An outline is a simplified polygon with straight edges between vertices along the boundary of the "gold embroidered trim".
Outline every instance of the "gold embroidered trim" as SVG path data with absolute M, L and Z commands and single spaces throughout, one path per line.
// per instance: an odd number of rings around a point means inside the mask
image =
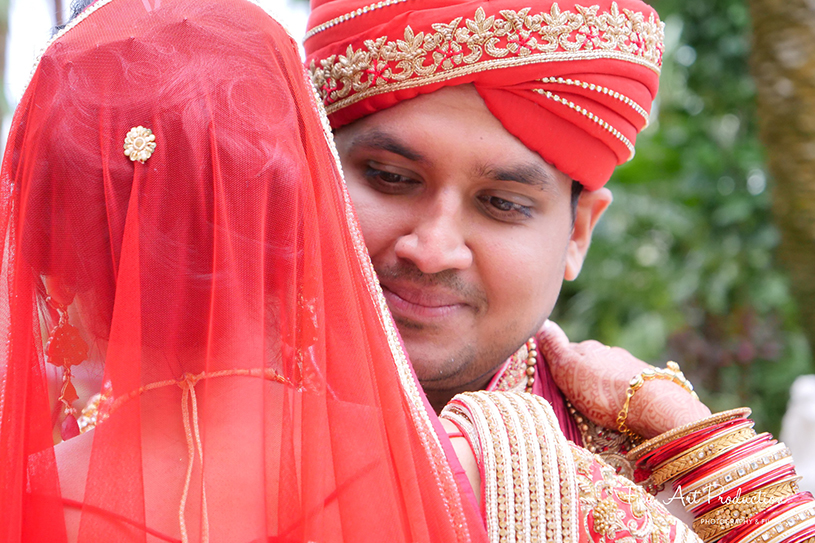
M 632 482 L 615 475 L 613 467 L 605 464 L 602 459 L 573 444 L 571 448 L 574 456 L 580 493 L 579 498 L 581 506 L 581 525 L 583 534 L 587 540 L 598 543 L 625 542 L 671 543 L 701 542 L 681 521 L 670 514 L 660 502 Z
M 539 81 L 546 83 L 560 84 L 578 86 L 593 91 L 611 96 L 629 106 L 643 117 L 646 127 L 650 122 L 650 117 L 646 110 L 632 99 L 619 92 L 600 85 L 583 81 L 560 77 L 545 77 Z
M 751 411 L 749 408 L 739 408 L 714 414 L 707 418 L 684 425 L 659 435 L 646 442 L 639 445 L 630 451 L 627 456 L 631 461 L 635 461 L 673 441 L 681 438 L 701 429 L 711 427 L 720 424 L 724 422 L 741 418 L 745 418 L 750 415 Z
M 795 494 L 798 490 L 797 482 L 801 477 L 795 476 L 783 480 L 779 482 L 740 496 L 709 512 L 697 517 L 693 523 L 693 529 L 696 534 L 707 543 L 720 539 L 723 535 L 739 526 L 750 518 L 774 505 Z
M 572 109 L 586 117 L 597 124 L 610 133 L 627 147 L 629 151 L 629 155 L 628 160 L 631 160 L 635 154 L 635 149 L 633 143 L 613 126 L 593 113 L 569 100 L 565 99 L 554 93 L 541 89 L 531 89 L 535 92 L 564 105 Z
M 308 40 L 313 36 L 326 30 L 334 26 L 368 13 L 388 6 L 406 2 L 408 0 L 386 0 L 374 3 L 330 20 L 311 29 L 305 34 L 304 41 Z
M 645 66 L 659 74 L 664 48 L 664 24 L 652 14 L 646 20 L 643 13 L 620 8 L 614 1 L 608 11 L 600 12 L 600 6 L 575 6 L 575 11 L 561 11 L 556 2 L 549 11 L 530 16 L 531 7 L 519 11 L 503 10 L 497 15 L 487 17 L 482 7 L 477 8 L 473 19 L 457 18 L 446 24 L 432 24 L 433 32 L 416 32 L 409 26 L 405 28 L 403 38 L 389 41 L 387 36 L 366 40 L 360 50 L 349 45 L 344 55 L 333 55 L 310 64 L 312 78 L 329 114 L 370 96 L 434 83 L 486 70 L 526 65 L 532 63 L 604 58 L 628 61 Z
M 504 460 L 508 454 L 508 445 L 500 439 L 506 437 L 505 432 L 494 432 L 495 420 L 489 412 L 489 407 L 480 405 L 475 398 L 456 398 L 445 406 L 440 417 L 454 421 L 460 428 L 467 428 L 467 438 L 472 446 L 478 462 L 479 470 L 482 474 L 483 499 L 486 506 L 484 511 L 489 541 L 498 541 L 500 519 L 497 508 L 491 505 L 497 504 L 500 497 L 502 503 L 506 501 L 506 488 L 511 487 L 510 470 L 506 468 Z M 506 515 L 506 508 L 502 511 Z
M 327 114 L 313 86 L 311 96 L 322 125 L 324 138 L 334 161 L 340 180 L 340 191 L 346 219 L 354 250 L 364 277 L 368 293 L 374 305 L 381 324 L 385 331 L 390 349 L 410 412 L 411 418 L 430 459 L 430 464 L 449 518 L 456 530 L 458 540 L 469 540 L 469 533 L 463 507 L 457 493 L 445 492 L 448 487 L 457 485 L 438 436 L 425 407 L 423 396 L 416 385 L 411 367 L 402 348 L 396 326 L 391 316 L 363 238 L 352 204 L 344 176 L 338 151 L 335 144 Z M 305 67 L 302 73 L 307 85 L 309 77 Z
M 501 392 L 507 391 L 514 392 L 531 392 L 534 384 L 538 356 L 536 339 L 533 335 L 512 355 L 507 360 L 498 371 L 494 380 L 485 390 Z
M 574 462 L 570 447 L 558 429 L 556 419 L 548 403 L 540 397 L 524 393 L 479 391 L 459 394 L 443 410 L 442 417 L 454 421 L 464 432 L 473 447 L 482 477 L 487 532 L 491 541 L 499 542 L 520 541 L 544 541 L 569 542 L 578 540 L 579 521 L 578 516 L 579 493 Z

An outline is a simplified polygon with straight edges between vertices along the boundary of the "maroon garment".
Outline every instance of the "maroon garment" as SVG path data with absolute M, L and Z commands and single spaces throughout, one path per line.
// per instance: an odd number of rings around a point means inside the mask
M 548 365 L 539 351 L 536 367 L 535 380 L 532 387 L 532 393 L 546 399 L 552 406 L 561 428 L 566 438 L 579 445 L 584 446 L 580 431 L 574 418 L 569 412 L 566 399 L 554 381 Z M 505 361 L 488 384 L 485 390 L 490 391 L 523 391 L 526 384 L 526 366 L 525 362 L 526 354 L 525 346 L 521 346 L 518 351 Z M 523 364 L 518 358 L 524 359 Z M 536 335 L 536 340 L 540 340 Z
M 569 412 L 566 404 L 566 400 L 563 394 L 554 382 L 548 365 L 543 357 L 539 355 L 539 359 L 536 368 L 536 379 L 533 385 L 533 393 L 544 398 L 551 404 L 560 424 L 562 430 L 567 439 L 579 445 L 583 445 L 582 437 L 576 422 Z

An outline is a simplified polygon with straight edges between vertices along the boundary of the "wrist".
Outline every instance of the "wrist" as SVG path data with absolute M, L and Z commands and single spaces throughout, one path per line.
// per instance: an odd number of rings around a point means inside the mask
M 684 425 L 692 423 L 709 416 L 711 412 L 702 402 L 694 398 L 684 389 L 674 383 L 666 381 L 651 381 L 633 398 L 630 406 L 628 422 L 630 428 L 639 435 L 647 439 Z
M 709 410 L 700 402 L 690 383 L 675 362 L 668 362 L 666 369 L 649 367 L 641 371 L 630 379 L 616 421 L 616 426 L 619 431 L 636 439 L 640 437 L 649 438 L 679 426 L 693 422 L 710 414 Z

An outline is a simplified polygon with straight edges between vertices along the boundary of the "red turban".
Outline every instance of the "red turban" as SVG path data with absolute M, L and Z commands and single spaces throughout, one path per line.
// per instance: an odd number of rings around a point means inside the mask
M 663 25 L 653 9 L 639 0 L 587 0 L 581 1 L 522 0 L 313 0 L 305 46 L 311 74 L 335 128 L 423 93 L 430 93 L 445 86 L 472 83 L 489 109 L 508 131 L 558 169 L 592 191 L 604 185 L 615 167 L 633 157 L 636 134 L 647 125 L 651 104 L 656 94 L 663 53 Z

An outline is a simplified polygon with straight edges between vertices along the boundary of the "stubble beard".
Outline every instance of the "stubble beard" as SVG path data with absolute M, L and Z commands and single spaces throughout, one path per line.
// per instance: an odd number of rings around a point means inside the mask
M 488 347 L 478 345 L 477 340 L 462 339 L 467 331 L 463 330 L 459 337 L 460 344 L 454 345 L 448 340 L 447 348 L 438 353 L 422 355 L 418 346 L 412 346 L 411 336 L 432 335 L 434 331 L 423 324 L 407 319 L 393 316 L 405 344 L 405 348 L 421 385 L 426 392 L 439 396 L 453 395 L 459 392 L 483 389 L 506 360 L 519 349 L 529 336 L 511 339 L 517 335 L 515 323 L 496 334 L 497 339 L 505 337 L 506 341 L 488 342 Z M 479 287 L 465 283 L 454 269 L 434 274 L 425 274 L 409 263 L 401 262 L 390 266 L 379 266 L 374 262 L 375 270 L 379 279 L 408 279 L 415 284 L 429 286 L 443 286 L 458 293 L 480 311 L 488 311 L 489 305 L 486 293 Z
M 441 394 L 446 393 L 453 395 L 460 392 L 484 389 L 504 362 L 521 347 L 526 338 L 519 341 L 506 342 L 488 349 L 481 348 L 470 342 L 455 347 L 454 352 L 432 359 L 417 357 L 415 361 L 411 358 L 412 363 L 418 379 L 425 391 Z M 406 341 L 405 345 L 410 358 L 410 342 Z

